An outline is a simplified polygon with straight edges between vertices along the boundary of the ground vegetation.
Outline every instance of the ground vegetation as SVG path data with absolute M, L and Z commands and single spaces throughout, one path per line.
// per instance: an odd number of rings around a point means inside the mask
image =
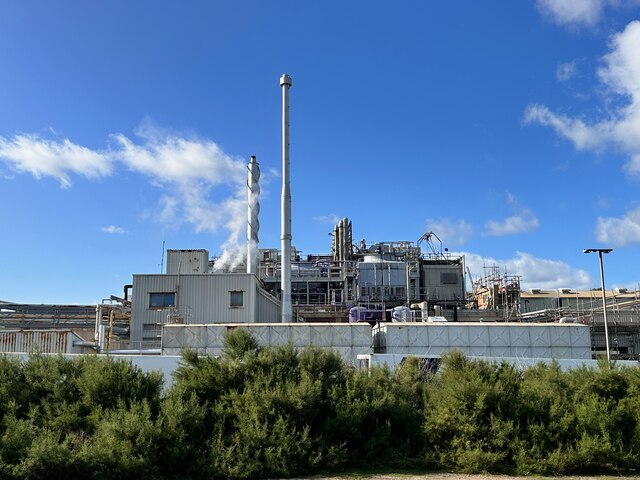
M 159 373 L 146 373 L 131 364 L 112 358 L 85 356 L 73 359 L 35 355 L 25 362 L 0 356 L 0 479 L 133 478 L 146 479 L 240 479 L 296 477 L 361 469 L 511 473 L 520 475 L 621 474 L 640 468 L 640 368 L 619 368 L 604 361 L 598 368 L 563 371 L 554 363 L 522 370 L 510 364 L 471 360 L 457 351 L 445 355 L 437 371 L 432 365 L 410 357 L 397 371 L 379 368 L 361 372 L 344 363 L 336 352 L 312 347 L 299 351 L 290 346 L 261 348 L 246 330 L 234 329 L 226 336 L 223 356 L 215 358 L 186 351 L 169 389 Z

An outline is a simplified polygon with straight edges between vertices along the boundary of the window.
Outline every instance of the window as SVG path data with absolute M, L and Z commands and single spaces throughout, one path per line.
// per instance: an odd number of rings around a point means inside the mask
M 230 296 L 230 308 L 240 308 L 244 306 L 244 292 L 242 291 L 231 291 L 229 292 Z
M 440 274 L 440 278 L 442 286 L 443 285 L 454 285 L 458 284 L 458 274 L 456 273 L 446 273 L 446 272 Z
M 149 293 L 149 308 L 166 308 L 175 306 L 175 292 L 163 292 L 159 293 Z

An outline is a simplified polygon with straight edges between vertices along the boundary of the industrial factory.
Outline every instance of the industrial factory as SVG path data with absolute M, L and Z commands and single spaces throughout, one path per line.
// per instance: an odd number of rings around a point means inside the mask
M 497 265 L 486 266 L 483 272 L 472 272 L 466 267 L 464 256 L 449 253 L 435 232 L 427 232 L 418 239 L 369 242 L 357 235 L 357 224 L 344 217 L 333 228 L 331 243 L 324 253 L 302 255 L 292 243 L 289 141 L 289 94 L 293 80 L 285 74 L 279 79 L 282 92 L 282 157 L 281 246 L 261 246 L 259 239 L 260 168 L 257 158 L 252 156 L 247 166 L 247 221 L 246 252 L 234 266 L 209 255 L 208 250 L 166 250 L 166 271 L 155 274 L 134 273 L 131 283 L 96 306 L 22 305 L 0 301 L 0 352 L 100 353 L 175 356 L 188 347 L 203 354 L 220 355 L 225 331 L 240 327 L 249 328 L 261 345 L 292 344 L 295 348 L 310 345 L 336 349 L 346 361 L 375 363 L 377 356 L 393 356 L 396 363 L 408 355 L 435 357 L 456 348 L 473 357 L 534 359 L 589 360 L 605 351 L 616 359 L 640 359 L 640 293 L 621 291 L 521 290 L 519 276 L 502 272 Z

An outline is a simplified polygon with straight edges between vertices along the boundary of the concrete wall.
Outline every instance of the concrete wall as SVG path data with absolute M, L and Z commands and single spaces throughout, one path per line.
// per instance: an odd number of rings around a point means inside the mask
M 406 323 L 388 323 L 378 325 L 373 329 L 375 353 L 427 355 L 440 355 L 452 349 L 460 350 L 469 356 L 496 357 L 560 358 L 591 359 L 591 344 L 588 326 L 576 324 L 471 323 L 446 323 L 440 324 Z
M 354 363 L 358 354 L 372 353 L 372 327 L 368 324 L 306 323 L 272 324 L 195 325 L 164 325 L 162 339 L 162 355 L 179 355 L 183 349 L 188 348 L 193 349 L 202 354 L 217 356 L 222 353 L 224 335 L 229 329 L 240 328 L 245 328 L 251 332 L 261 346 L 287 345 L 290 341 L 294 347 L 301 348 L 312 345 L 325 348 L 333 348 L 347 361 Z

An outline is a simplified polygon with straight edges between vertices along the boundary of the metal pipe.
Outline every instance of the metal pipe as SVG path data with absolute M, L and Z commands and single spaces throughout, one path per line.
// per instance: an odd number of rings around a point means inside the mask
M 160 349 L 125 349 L 123 350 L 111 350 L 107 353 L 110 355 L 160 355 L 163 351 Z
M 259 200 L 260 188 L 259 184 L 260 170 L 255 156 L 251 156 L 250 162 L 247 167 L 248 174 L 247 185 L 248 202 L 247 219 L 247 273 L 256 275 L 257 271 L 257 252 L 259 241 L 258 232 L 259 234 L 259 215 L 260 207 Z
M 335 260 L 339 262 L 341 260 L 342 240 L 342 230 L 343 232 L 342 224 L 342 220 L 339 220 L 337 224 L 336 225 L 337 228 L 336 233 L 337 233 L 336 240 L 336 256 Z
M 124 299 L 125 301 L 129 301 L 129 289 L 130 291 L 133 287 L 132 283 L 127 285 L 124 285 Z
M 282 185 L 281 208 L 281 279 L 282 301 L 282 323 L 292 323 L 291 279 L 291 202 L 290 179 L 290 162 L 289 153 L 290 149 L 289 132 L 289 90 L 292 84 L 291 76 L 285 74 L 280 77 L 280 85 L 282 89 L 282 152 L 283 170 Z

